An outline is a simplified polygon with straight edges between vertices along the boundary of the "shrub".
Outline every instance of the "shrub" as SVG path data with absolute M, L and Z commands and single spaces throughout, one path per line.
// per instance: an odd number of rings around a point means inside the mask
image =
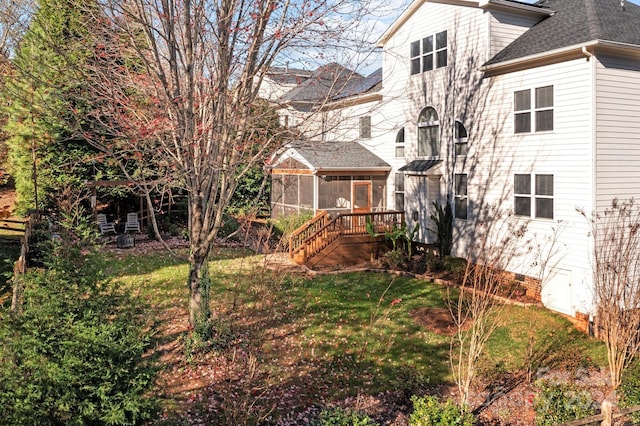
M 463 281 L 467 268 L 467 260 L 463 258 L 457 257 L 447 256 L 444 261 L 444 265 L 447 270 L 453 274 L 454 280 L 461 283 Z
M 348 409 L 344 409 L 337 407 L 332 408 L 323 409 L 320 414 L 315 426 L 373 426 L 377 424 L 367 415 L 358 411 Z
M 111 425 L 139 424 L 153 417 L 158 403 L 148 394 L 154 383 L 156 369 L 150 358 L 144 356 L 150 348 L 151 328 L 146 319 L 145 304 L 109 283 L 97 281 L 95 267 L 81 267 L 68 274 L 71 265 L 83 265 L 78 259 L 65 259 L 61 257 L 50 265 L 59 267 L 30 273 L 25 276 L 21 315 L 0 314 L 0 379 L 0 411 L 6 424 L 107 424 Z M 98 264 L 85 260 L 85 266 Z
M 475 419 L 472 413 L 465 407 L 461 409 L 455 402 L 448 400 L 445 402 L 440 402 L 437 397 L 433 396 L 418 397 L 414 395 L 411 399 L 413 403 L 413 411 L 409 418 L 409 426 L 448 426 L 452 425 L 471 426 L 475 423 Z
M 226 213 L 223 216 L 221 227 L 218 233 L 218 237 L 223 238 L 229 237 L 232 234 L 237 231 L 240 225 L 236 218 Z
M 402 250 L 398 249 L 394 249 L 387 252 L 383 255 L 383 262 L 391 269 L 401 270 L 405 269 L 406 265 L 406 258 L 405 254 Z
M 640 404 L 640 358 L 636 358 L 628 368 L 624 370 L 621 379 L 621 384 L 619 389 L 620 397 L 620 405 L 623 407 L 628 407 Z M 637 412 L 632 415 L 633 424 L 640 424 L 640 412 Z
M 541 426 L 550 426 L 577 419 L 593 415 L 595 412 L 593 404 L 593 400 L 590 393 L 571 384 L 557 383 L 553 383 L 546 381 L 540 381 L 536 383 L 539 389 L 538 393 L 534 400 L 534 407 L 536 414 L 536 425 Z
M 307 212 L 309 213 L 294 214 L 283 216 L 277 219 L 270 219 L 269 223 L 273 225 L 275 231 L 278 236 L 283 235 L 287 235 L 291 233 L 314 217 L 311 212 Z
M 437 272 L 441 271 L 445 269 L 445 265 L 441 259 L 435 254 L 431 251 L 427 251 L 425 254 L 425 266 L 426 272 Z

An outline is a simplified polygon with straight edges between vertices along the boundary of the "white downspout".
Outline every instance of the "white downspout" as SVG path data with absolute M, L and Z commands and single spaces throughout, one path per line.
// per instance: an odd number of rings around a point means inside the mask
M 586 57 L 588 62 L 593 56 L 594 55 L 590 52 L 588 50 L 586 46 L 583 46 L 581 50 L 582 50 L 582 52 Z

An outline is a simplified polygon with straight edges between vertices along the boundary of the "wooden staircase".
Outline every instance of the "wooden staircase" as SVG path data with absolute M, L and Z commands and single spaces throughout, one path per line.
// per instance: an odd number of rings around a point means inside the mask
M 404 225 L 404 212 L 396 211 L 341 214 L 332 219 L 326 212 L 321 211 L 315 217 L 292 233 L 289 242 L 289 256 L 298 264 L 312 267 L 323 261 L 335 265 L 343 263 L 355 263 L 359 260 L 370 258 L 372 245 L 384 240 L 385 231 Z M 334 252 L 334 257 L 329 256 L 327 252 Z

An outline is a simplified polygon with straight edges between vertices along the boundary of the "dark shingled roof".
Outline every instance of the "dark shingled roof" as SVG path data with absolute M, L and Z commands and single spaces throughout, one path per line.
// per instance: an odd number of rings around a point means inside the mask
M 350 81 L 344 89 L 332 98 L 334 101 L 349 97 L 363 94 L 374 91 L 380 90 L 382 83 L 382 68 L 379 68 L 363 79 L 361 80 L 354 79 L 354 81 Z
M 303 158 L 307 160 L 316 170 L 321 169 L 379 169 L 381 168 L 390 169 L 390 165 L 357 142 L 348 142 L 326 141 L 320 142 L 308 141 L 293 143 L 291 146 L 297 150 Z
M 546 18 L 531 28 L 487 62 L 486 65 L 495 64 L 570 46 L 597 40 L 625 43 L 635 45 L 640 45 L 640 6 L 627 1 L 622 8 L 619 0 L 542 0 L 535 4 L 539 6 L 546 7 L 556 12 L 551 16 Z
M 408 172 L 419 172 L 424 173 L 441 163 L 442 163 L 442 160 L 414 160 L 399 169 L 399 171 Z
M 279 98 L 277 102 L 282 103 L 303 104 L 314 105 L 325 100 L 328 100 L 336 94 L 345 89 L 348 85 L 361 82 L 365 77 L 336 63 L 331 63 L 317 69 L 311 77 L 298 86 L 289 91 Z

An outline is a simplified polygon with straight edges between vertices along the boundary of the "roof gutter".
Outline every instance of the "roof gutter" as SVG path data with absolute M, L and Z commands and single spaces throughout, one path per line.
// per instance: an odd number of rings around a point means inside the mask
M 605 51 L 625 53 L 633 52 L 640 56 L 640 45 L 604 40 L 594 40 L 588 42 L 564 47 L 557 49 L 493 64 L 483 66 L 479 69 L 488 74 L 495 74 L 509 72 L 524 68 L 528 66 L 545 64 L 566 56 L 573 55 L 577 57 L 582 56 L 586 56 L 588 61 L 593 56 L 595 48 Z
M 356 172 L 387 172 L 391 170 L 391 166 L 379 166 L 377 167 L 325 167 L 327 168 L 321 167 L 315 169 L 315 174 L 319 174 L 332 172 L 347 173 L 353 174 Z
M 501 0 L 479 0 L 479 6 L 481 9 L 498 10 L 514 12 L 514 11 L 523 12 L 528 15 L 540 17 L 546 17 L 551 16 L 556 13 L 553 10 L 534 6 L 533 5 L 511 1 Z

